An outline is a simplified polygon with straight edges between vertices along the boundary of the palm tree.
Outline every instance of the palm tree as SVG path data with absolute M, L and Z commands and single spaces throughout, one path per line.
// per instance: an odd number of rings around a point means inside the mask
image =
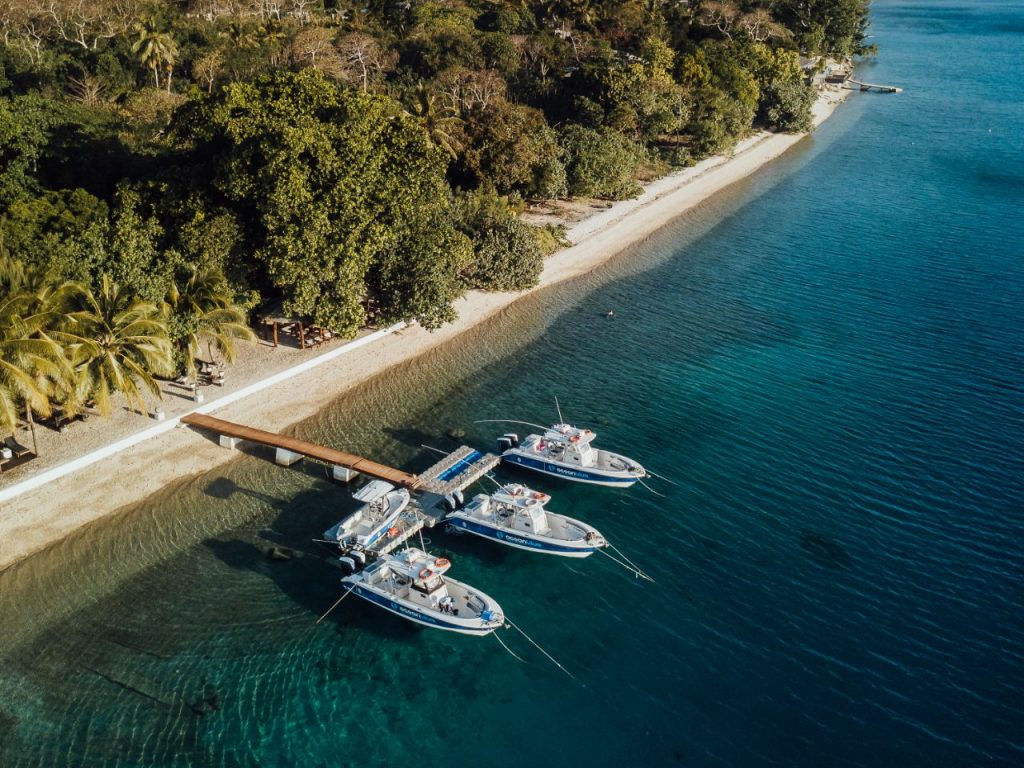
M 140 63 L 153 71 L 156 88 L 160 88 L 160 70 L 164 69 L 167 73 L 166 88 L 170 92 L 173 69 L 178 53 L 176 44 L 172 36 L 167 33 L 161 32 L 151 25 L 137 24 L 138 37 L 132 46 L 132 51 L 138 55 Z
M 102 415 L 110 415 L 112 394 L 120 392 L 141 412 L 146 410 L 143 388 L 160 399 L 161 393 L 154 375 L 168 375 L 172 372 L 171 349 L 166 327 L 156 306 L 136 298 L 112 282 L 105 274 L 98 293 L 75 283 L 69 299 L 71 311 L 67 315 L 66 329 L 54 334 L 55 338 L 65 344 L 77 375 L 79 396 L 83 401 L 92 399 Z
M 419 83 L 412 93 L 412 104 L 408 112 L 415 117 L 432 142 L 442 148 L 454 159 L 462 146 L 461 135 L 462 120 L 455 113 L 453 109 L 440 103 L 436 95 L 429 90 L 423 83 Z
M 14 434 L 23 408 L 31 425 L 33 412 L 46 417 L 51 411 L 51 397 L 60 393 L 66 395 L 73 391 L 73 373 L 61 347 L 47 333 L 61 316 L 54 308 L 60 300 L 47 275 L 43 271 L 26 269 L 21 263 L 7 257 L 0 257 L 0 430 Z
M 180 286 L 172 284 L 162 310 L 168 322 L 179 362 L 184 364 L 186 375 L 193 380 L 196 374 L 195 360 L 201 343 L 206 341 L 208 353 L 212 360 L 214 348 L 222 354 L 227 362 L 233 362 L 235 350 L 233 341 L 237 339 L 254 340 L 256 336 L 246 323 L 246 315 L 243 309 L 234 304 L 233 292 L 223 274 L 217 269 L 192 269 L 187 278 Z

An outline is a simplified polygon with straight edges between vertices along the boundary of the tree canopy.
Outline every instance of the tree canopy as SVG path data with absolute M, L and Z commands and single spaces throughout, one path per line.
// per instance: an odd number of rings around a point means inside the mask
M 638 179 L 728 148 L 753 129 L 807 130 L 814 96 L 800 68 L 800 58 L 864 54 L 868 0 L 412 0 L 372 0 L 356 5 L 328 0 L 8 0 L 0 14 L 0 255 L 102 294 L 105 276 L 133 299 L 157 306 L 193 270 L 223 274 L 234 306 L 277 306 L 348 336 L 367 323 L 413 318 L 432 328 L 454 317 L 453 302 L 466 287 L 507 289 L 531 285 L 541 271 L 538 233 L 515 216 L 524 202 L 571 196 L 617 199 L 637 194 Z

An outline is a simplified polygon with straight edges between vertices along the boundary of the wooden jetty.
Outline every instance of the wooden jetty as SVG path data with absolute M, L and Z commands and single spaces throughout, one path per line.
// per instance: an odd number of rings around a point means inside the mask
M 182 418 L 182 422 L 190 426 L 215 432 L 224 438 L 245 440 L 269 446 L 278 450 L 278 463 L 289 464 L 291 457 L 309 457 L 337 467 L 378 478 L 413 491 L 421 485 L 419 477 L 353 454 L 322 446 L 297 438 L 282 435 L 238 424 L 207 415 L 194 413 Z
M 882 85 L 866 83 L 849 78 L 842 85 L 853 91 L 853 88 L 849 88 L 847 84 L 857 85 L 861 91 L 875 91 L 885 93 L 901 93 L 903 89 L 895 86 Z
M 374 556 L 386 554 L 426 527 L 431 528 L 445 519 L 451 503 L 450 494 L 460 491 L 479 479 L 499 463 L 500 456 L 478 451 L 468 446 L 461 446 L 418 476 L 373 461 L 360 456 L 318 445 L 298 438 L 290 437 L 242 425 L 207 415 L 194 413 L 181 418 L 183 424 L 219 434 L 221 446 L 233 448 L 240 439 L 276 448 L 275 462 L 289 466 L 305 456 L 331 465 L 333 477 L 347 482 L 362 474 L 378 478 L 416 493 L 416 501 L 407 508 L 396 522 L 392 533 L 366 552 Z

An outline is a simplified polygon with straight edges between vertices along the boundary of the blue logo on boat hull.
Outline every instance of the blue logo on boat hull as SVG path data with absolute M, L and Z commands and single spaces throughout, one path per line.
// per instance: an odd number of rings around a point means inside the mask
M 634 476 L 612 475 L 594 471 L 578 470 L 523 456 L 517 453 L 507 452 L 503 456 L 503 460 L 516 464 L 524 468 L 575 481 L 617 487 L 627 487 L 636 483 L 638 478 Z

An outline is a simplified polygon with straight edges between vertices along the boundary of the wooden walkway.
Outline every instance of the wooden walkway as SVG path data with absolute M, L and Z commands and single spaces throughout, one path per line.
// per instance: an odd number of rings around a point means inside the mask
M 895 86 L 872 84 L 855 80 L 851 78 L 847 78 L 843 85 L 845 86 L 848 83 L 858 86 L 861 91 L 868 91 L 875 90 L 884 93 L 901 93 L 903 89 Z M 849 90 L 853 90 L 852 88 L 848 88 Z
M 181 419 L 182 423 L 201 429 L 209 430 L 219 434 L 282 449 L 330 464 L 347 468 L 357 472 L 385 480 L 395 485 L 415 490 L 420 486 L 420 479 L 416 476 L 356 455 L 322 446 L 299 439 L 265 431 L 216 418 L 208 415 L 194 413 L 185 416 Z

